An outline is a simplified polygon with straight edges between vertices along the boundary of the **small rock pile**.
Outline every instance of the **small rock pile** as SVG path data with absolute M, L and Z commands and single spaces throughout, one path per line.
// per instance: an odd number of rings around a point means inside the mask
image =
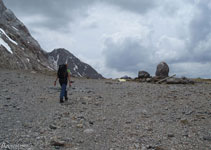
M 185 77 L 179 78 L 175 78 L 174 76 L 176 75 L 174 75 L 170 77 L 169 76 L 169 67 L 166 62 L 160 62 L 157 66 L 156 73 L 155 71 L 155 76 L 153 77 L 151 77 L 149 73 L 145 71 L 139 71 L 138 73 L 138 77 L 133 80 L 141 82 L 158 83 L 175 84 L 194 84 L 194 81 L 191 80 Z

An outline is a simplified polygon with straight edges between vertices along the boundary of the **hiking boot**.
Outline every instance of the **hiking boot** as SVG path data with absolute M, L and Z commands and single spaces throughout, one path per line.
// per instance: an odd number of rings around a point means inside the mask
M 65 101 L 69 100 L 68 99 L 68 97 L 65 97 Z
M 60 103 L 64 103 L 63 99 L 60 99 Z

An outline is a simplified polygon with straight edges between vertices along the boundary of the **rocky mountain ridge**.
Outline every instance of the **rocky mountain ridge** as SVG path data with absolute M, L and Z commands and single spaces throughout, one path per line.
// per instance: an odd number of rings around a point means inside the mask
M 57 70 L 59 65 L 62 64 L 68 64 L 68 68 L 70 69 L 72 76 L 79 77 L 86 77 L 95 79 L 102 78 L 103 78 L 102 75 L 101 75 L 94 70 L 91 66 L 81 61 L 71 53 L 68 50 L 60 48 L 61 49 L 54 49 L 52 52 L 48 53 L 48 58 L 52 68 L 55 68 L 53 69 Z
M 13 69 L 36 70 L 47 70 L 51 69 L 47 58 L 46 59 L 46 54 L 44 50 L 40 47 L 39 43 L 31 36 L 28 30 L 24 24 L 15 16 L 11 10 L 6 8 L 2 0 L 0 0 L 0 67 L 2 68 Z
M 55 51 L 48 53 L 42 49 L 38 42 L 32 37 L 29 31 L 25 25 L 17 18 L 11 10 L 6 8 L 2 0 L 0 0 L 0 68 L 12 69 L 23 70 L 29 70 L 42 71 L 49 70 L 54 71 L 58 68 L 55 64 L 55 60 L 54 55 Z M 61 55 L 60 55 L 58 63 L 62 60 L 68 58 L 62 53 L 68 53 L 69 58 L 67 59 L 71 70 L 73 75 L 78 77 L 101 78 L 103 77 L 95 71 L 91 66 L 82 62 L 72 54 L 65 50 L 64 51 L 60 50 Z

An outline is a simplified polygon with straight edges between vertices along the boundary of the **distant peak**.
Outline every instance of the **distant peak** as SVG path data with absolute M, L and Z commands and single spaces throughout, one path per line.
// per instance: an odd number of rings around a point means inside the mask
M 64 53 L 70 55 L 68 54 L 72 55 L 72 53 L 70 53 L 67 49 L 63 48 L 56 48 L 58 49 L 54 49 L 52 52 L 63 54 Z
M 0 0 L 0 12 L 5 11 L 7 9 L 4 4 L 2 0 Z

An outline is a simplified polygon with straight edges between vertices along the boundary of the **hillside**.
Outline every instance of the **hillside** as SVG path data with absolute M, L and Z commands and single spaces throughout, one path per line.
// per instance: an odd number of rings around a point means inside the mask
M 44 51 L 40 46 L 38 42 L 32 37 L 27 28 L 13 13 L 13 12 L 5 7 L 2 0 L 0 0 L 0 67 L 3 68 L 12 69 L 33 70 L 47 70 L 51 69 L 48 60 Z
M 63 104 L 59 104 L 59 84 L 54 88 L 53 83 L 56 77 L 35 73 L 25 73 L 16 71 L 0 70 L 0 107 L 0 144 L 4 142 L 8 145 L 18 145 L 33 149 L 43 149 L 47 150 L 58 149 L 64 150 L 69 149 L 94 149 L 99 150 L 124 149 L 131 150 L 135 149 L 146 150 L 166 150 L 173 149 L 184 150 L 191 149 L 196 150 L 200 149 L 205 150 L 210 150 L 211 134 L 210 136 L 211 126 L 210 110 L 211 102 L 211 84 L 197 83 L 194 85 L 174 85 L 156 84 L 132 82 L 118 82 L 114 80 L 100 80 L 71 78 L 74 82 L 72 86 L 68 91 L 69 100 Z
M 0 68 L 10 69 L 23 70 L 47 71 L 57 71 L 57 66 L 61 63 L 68 63 L 71 71 L 72 75 L 77 77 L 100 78 L 104 78 L 100 74 L 89 65 L 82 62 L 72 54 L 68 51 L 64 49 L 56 49 L 52 52 L 48 53 L 40 47 L 39 43 L 32 37 L 29 31 L 25 25 L 15 16 L 12 11 L 6 8 L 2 0 L 0 0 Z M 65 60 L 65 62 L 62 61 Z

